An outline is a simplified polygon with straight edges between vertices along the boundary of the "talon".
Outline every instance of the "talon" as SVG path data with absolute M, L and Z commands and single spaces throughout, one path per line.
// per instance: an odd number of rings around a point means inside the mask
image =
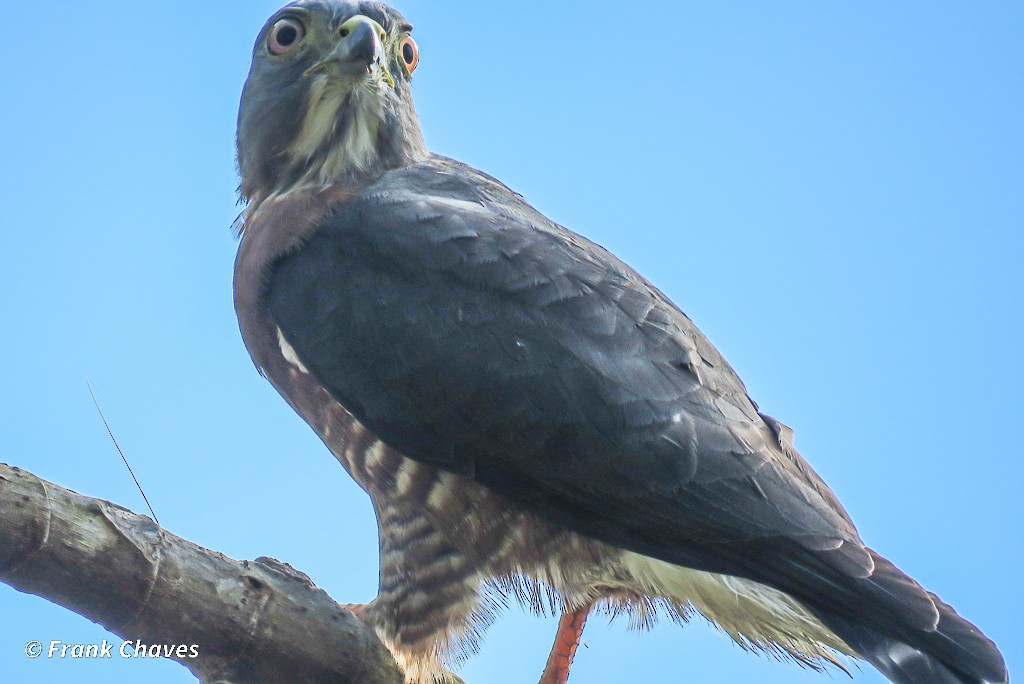
M 352 603 L 348 604 L 339 604 L 345 609 L 360 619 L 363 619 L 366 607 L 366 604 L 357 604 Z

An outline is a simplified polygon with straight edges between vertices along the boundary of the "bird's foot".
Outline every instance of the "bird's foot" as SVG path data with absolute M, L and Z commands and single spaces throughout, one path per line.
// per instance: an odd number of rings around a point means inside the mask
M 346 609 L 354 615 L 361 620 L 364 619 L 364 615 L 367 605 L 368 604 L 356 604 L 350 603 L 348 604 L 340 604 L 342 608 Z
M 571 665 L 580 641 L 585 624 L 590 611 L 590 606 L 578 611 L 564 613 L 561 617 L 553 646 L 539 684 L 567 684 Z

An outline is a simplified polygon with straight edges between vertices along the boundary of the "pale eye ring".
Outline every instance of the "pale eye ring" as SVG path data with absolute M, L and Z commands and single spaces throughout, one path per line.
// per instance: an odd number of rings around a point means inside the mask
M 301 43 L 305 36 L 305 29 L 300 21 L 289 18 L 282 18 L 273 25 L 267 40 L 267 47 L 272 54 L 280 56 L 290 52 Z

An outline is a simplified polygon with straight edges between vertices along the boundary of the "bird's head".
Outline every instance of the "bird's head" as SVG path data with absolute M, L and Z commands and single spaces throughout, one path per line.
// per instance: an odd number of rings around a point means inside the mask
M 342 0 L 300 0 L 283 8 L 267 21 L 255 43 L 250 71 L 242 93 L 238 119 L 237 151 L 243 199 L 252 200 L 302 187 L 321 187 L 340 181 L 371 177 L 426 154 L 411 95 L 410 80 L 418 61 L 418 47 L 410 35 L 412 27 L 399 13 L 383 3 Z

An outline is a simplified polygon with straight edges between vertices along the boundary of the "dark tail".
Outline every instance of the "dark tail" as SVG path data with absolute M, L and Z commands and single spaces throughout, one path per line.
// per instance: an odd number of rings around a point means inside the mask
M 938 612 L 937 624 L 931 625 L 912 624 L 913 620 L 901 621 L 898 616 L 894 619 L 875 621 L 870 624 L 825 610 L 817 611 L 821 619 L 850 646 L 894 683 L 899 684 L 1008 684 L 1009 676 L 1004 660 L 995 645 L 974 625 L 957 614 L 955 610 L 919 585 L 884 558 L 871 552 L 876 567 L 868 581 L 895 599 L 897 592 L 914 592 L 914 600 L 928 596 Z

